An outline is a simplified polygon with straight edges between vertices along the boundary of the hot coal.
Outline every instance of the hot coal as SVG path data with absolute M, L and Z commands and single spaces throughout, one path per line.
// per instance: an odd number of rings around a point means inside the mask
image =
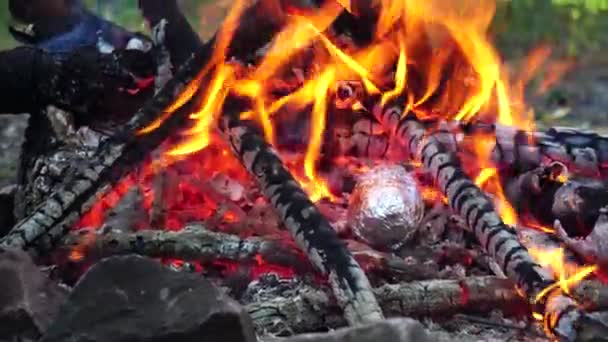
M 251 322 L 244 309 L 204 279 L 194 274 L 173 271 L 152 260 L 136 256 L 123 256 L 105 259 L 91 268 L 78 283 L 41 342 L 68 341 L 94 342 L 133 341 L 171 342 L 220 341 L 249 342 L 256 341 Z
M 47 278 L 39 269 L 25 252 L 18 250 L 7 249 L 0 251 L 0 297 L 0 340 L 16 338 L 38 339 L 47 329 L 56 315 L 67 294 L 64 290 Z

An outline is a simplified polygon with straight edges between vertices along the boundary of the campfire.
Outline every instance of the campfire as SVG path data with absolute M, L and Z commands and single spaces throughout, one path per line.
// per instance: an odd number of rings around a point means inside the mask
M 120 128 L 100 140 L 83 167 L 79 167 L 0 240 L 3 246 L 27 249 L 58 268 L 62 279 L 72 286 L 94 264 L 114 255 L 135 254 L 157 259 L 180 274 L 201 274 L 246 306 L 260 338 L 321 331 L 346 325 L 376 324 L 386 317 L 403 316 L 446 322 L 471 313 L 500 312 L 501 320 L 479 319 L 471 322 L 564 341 L 585 340 L 608 331 L 592 312 L 605 310 L 608 299 L 603 277 L 608 265 L 608 193 L 602 181 L 606 175 L 608 139 L 596 134 L 564 128 L 536 129 L 533 111 L 525 105 L 524 88 L 545 50 L 532 52 L 521 69 L 508 69 L 493 47 L 488 32 L 495 10 L 493 1 L 324 1 L 320 4 L 262 0 L 252 4 L 237 0 L 217 34 L 207 43 L 180 44 L 179 28 L 171 18 L 147 17 L 155 31 L 154 44 L 176 72 L 162 81 L 160 62 L 156 79 L 156 94 Z M 190 52 L 184 61 L 175 57 L 174 49 Z M 533 324 L 521 326 L 505 322 L 506 317 Z

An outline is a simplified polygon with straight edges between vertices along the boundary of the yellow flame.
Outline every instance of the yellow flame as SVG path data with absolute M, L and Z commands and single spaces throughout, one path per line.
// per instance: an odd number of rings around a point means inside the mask
M 187 86 L 185 89 L 171 105 L 163 111 L 163 112 L 158 118 L 148 125 L 140 130 L 137 134 L 147 134 L 158 128 L 164 122 L 178 109 L 188 102 L 196 93 L 200 86 L 203 79 L 216 64 L 223 62 L 226 52 L 238 25 L 239 20 L 246 7 L 246 0 L 237 0 L 222 25 L 218 34 L 211 59 L 197 75 Z
M 323 132 L 325 128 L 327 104 L 327 94 L 332 82 L 334 82 L 335 71 L 329 67 L 319 78 L 314 92 L 315 98 L 312 121 L 310 141 L 308 147 L 305 158 L 305 174 L 309 181 L 313 183 L 313 192 L 308 194 L 312 200 L 316 201 L 321 198 L 326 197 L 331 197 L 331 193 L 325 183 L 316 175 L 316 163 L 320 154 Z
M 393 90 L 384 93 L 381 100 L 381 105 L 385 106 L 387 102 L 402 94 L 405 89 L 406 85 L 407 75 L 407 58 L 404 43 L 401 38 L 399 40 L 399 57 L 398 59 L 395 77 L 395 86 Z
M 184 142 L 176 146 L 166 153 L 170 156 L 180 156 L 190 154 L 205 148 L 210 142 L 210 130 L 213 123 L 214 123 L 220 107 L 227 94 L 224 84 L 231 75 L 231 69 L 225 65 L 221 65 L 218 69 L 210 85 L 208 93 L 203 102 L 204 104 L 200 110 L 190 115 L 190 118 L 196 120 L 195 126 L 184 133 L 190 137 Z
M 580 267 L 574 264 L 570 264 L 565 261 L 564 248 L 560 247 L 561 248 L 547 249 L 546 250 L 535 248 L 530 248 L 529 251 L 533 257 L 541 266 L 549 268 L 554 274 L 557 279 L 555 283 L 544 289 L 536 295 L 535 301 L 537 302 L 541 300 L 556 289 L 560 289 L 563 293 L 568 294 L 570 293 L 570 289 L 591 274 L 599 269 L 596 265 Z
M 332 105 L 332 83 L 341 80 L 354 80 L 362 82 L 367 92 L 374 95 L 382 105 L 399 96 L 407 101 L 404 112 L 412 111 L 421 118 L 440 115 L 445 119 L 471 120 L 490 111 L 498 123 L 528 129 L 532 126 L 530 112 L 523 107 L 523 93 L 518 85 L 531 79 L 529 73 L 539 65 L 540 56 L 531 56 L 525 72 L 518 76 L 514 86 L 487 36 L 488 29 L 495 11 L 495 2 L 491 0 L 381 0 L 372 4 L 381 6 L 372 41 L 362 47 L 338 39 L 330 26 L 344 9 L 352 10 L 357 4 L 341 0 L 324 2 L 320 9 L 300 15 L 285 15 L 283 28 L 271 40 L 264 55 L 253 67 L 241 68 L 226 61 L 227 54 L 246 4 L 245 0 L 238 0 L 218 33 L 211 59 L 177 99 L 161 113 L 160 118 L 139 132 L 143 134 L 153 131 L 174 112 L 193 98 L 201 88 L 202 98 L 201 105 L 190 117 L 194 122 L 192 128 L 184 132 L 184 141 L 169 151 L 166 155 L 175 157 L 190 154 L 211 144 L 211 130 L 218 119 L 225 100 L 230 93 L 247 98 L 252 106 L 241 114 L 241 118 L 256 119 L 263 127 L 266 140 L 276 146 L 275 125 L 285 112 L 296 112 L 308 107 L 312 108 L 311 130 L 303 167 L 304 175 L 299 181 L 314 199 L 329 195 L 329 190 L 315 168 L 322 146 L 328 108 Z M 501 218 L 508 224 L 516 224 L 517 216 L 505 197 L 496 168 L 488 151 L 481 151 L 492 144 L 477 140 L 475 148 L 480 172 L 475 182 L 493 195 Z M 278 98 L 272 86 L 274 80 L 298 67 L 304 51 L 314 51 L 312 70 L 304 69 L 291 93 Z M 353 108 L 364 110 L 362 102 L 354 102 Z
M 328 39 L 323 34 L 320 37 L 326 47 L 333 56 L 361 77 L 368 92 L 375 94 L 380 93 L 380 91 L 374 83 L 370 79 L 372 78 L 371 73 L 354 59 L 350 56 L 337 47 Z

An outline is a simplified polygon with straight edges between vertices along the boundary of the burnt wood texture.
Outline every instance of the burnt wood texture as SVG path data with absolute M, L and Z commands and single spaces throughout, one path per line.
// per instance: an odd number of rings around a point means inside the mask
M 407 152 L 411 160 L 420 161 L 426 172 L 432 176 L 437 186 L 444 194 L 453 210 L 465 220 L 467 226 L 475 235 L 479 243 L 495 260 L 509 279 L 515 282 L 527 297 L 534 310 L 543 314 L 548 330 L 557 337 L 564 340 L 572 341 L 577 338 L 581 323 L 589 321 L 588 317 L 572 298 L 558 292 L 550 294 L 537 301 L 537 295 L 554 282 L 553 276 L 540 266 L 536 262 L 520 242 L 514 229 L 503 222 L 492 202 L 463 171 L 456 151 L 457 147 L 456 139 L 445 124 L 435 124 L 433 128 L 427 126 L 410 113 L 402 115 L 405 108 L 402 99 L 397 99 L 383 107 L 379 105 L 374 108 L 374 114 L 388 132 L 400 142 Z

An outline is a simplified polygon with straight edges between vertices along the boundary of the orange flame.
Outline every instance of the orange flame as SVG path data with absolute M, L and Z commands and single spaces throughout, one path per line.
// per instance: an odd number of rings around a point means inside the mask
M 557 280 L 555 283 L 549 286 L 538 293 L 535 299 L 537 302 L 541 300 L 556 289 L 560 289 L 563 293 L 568 294 L 570 293 L 570 289 L 591 274 L 599 269 L 596 265 L 580 267 L 578 265 L 567 263 L 564 256 L 564 248 L 546 249 L 548 250 L 533 248 L 528 249 L 530 253 L 541 266 L 549 268 L 554 274 Z
M 310 137 L 304 162 L 294 174 L 300 174 L 299 181 L 314 199 L 330 196 L 326 183 L 316 169 L 316 162 L 320 156 L 328 110 L 333 105 L 334 83 L 341 80 L 359 80 L 369 94 L 377 95 L 382 105 L 396 98 L 406 99 L 407 109 L 422 117 L 441 115 L 444 119 L 471 120 L 492 111 L 498 123 L 528 129 L 532 127 L 530 112 L 525 111 L 518 87 L 509 83 L 508 75 L 487 35 L 495 10 L 495 2 L 491 0 L 422 1 L 404 0 L 382 0 L 375 4 L 379 12 L 374 39 L 364 47 L 339 43 L 330 26 L 342 12 L 358 6 L 350 1 L 326 1 L 318 10 L 285 13 L 285 25 L 272 39 L 263 57 L 252 67 L 242 68 L 226 61 L 228 48 L 245 7 L 245 1 L 237 2 L 218 34 L 212 58 L 186 90 L 162 114 L 160 118 L 139 132 L 143 134 L 153 131 L 176 110 L 192 99 L 200 89 L 203 94 L 201 104 L 190 117 L 194 122 L 193 127 L 184 132 L 185 140 L 167 152 L 168 158 L 179 158 L 205 148 L 212 142 L 210 136 L 219 117 L 223 103 L 230 93 L 249 98 L 252 106 L 240 117 L 257 120 L 263 128 L 266 140 L 276 148 L 275 124 L 282 119 L 280 109 L 286 106 L 292 111 L 312 108 Z M 506 223 L 514 224 L 517 217 L 505 198 L 494 165 L 490 163 L 489 153 L 478 154 L 481 173 L 477 183 L 495 195 L 501 215 Z M 304 51 L 314 51 L 312 70 L 306 70 L 294 90 L 280 98 L 273 94 L 271 82 L 288 72 Z M 514 84 L 526 82 L 542 62 L 544 49 L 528 58 L 525 69 Z M 365 111 L 360 101 L 354 105 Z
M 322 139 L 326 121 L 326 116 L 327 100 L 326 96 L 330 86 L 334 79 L 335 73 L 333 69 L 329 68 L 318 80 L 317 86 L 315 88 L 315 100 L 314 104 L 310 142 L 306 154 L 304 166 L 306 176 L 313 184 L 313 193 L 309 194 L 314 202 L 323 197 L 331 197 L 331 193 L 328 188 L 327 184 L 318 178 L 315 169 L 321 147 Z
M 494 195 L 494 202 L 501 218 L 505 224 L 514 225 L 517 223 L 518 219 L 516 212 L 507 199 L 504 193 L 497 169 L 493 164 L 491 157 L 493 136 L 484 135 L 475 135 L 472 139 L 477 160 L 481 169 L 475 180 L 475 184 L 485 191 Z

